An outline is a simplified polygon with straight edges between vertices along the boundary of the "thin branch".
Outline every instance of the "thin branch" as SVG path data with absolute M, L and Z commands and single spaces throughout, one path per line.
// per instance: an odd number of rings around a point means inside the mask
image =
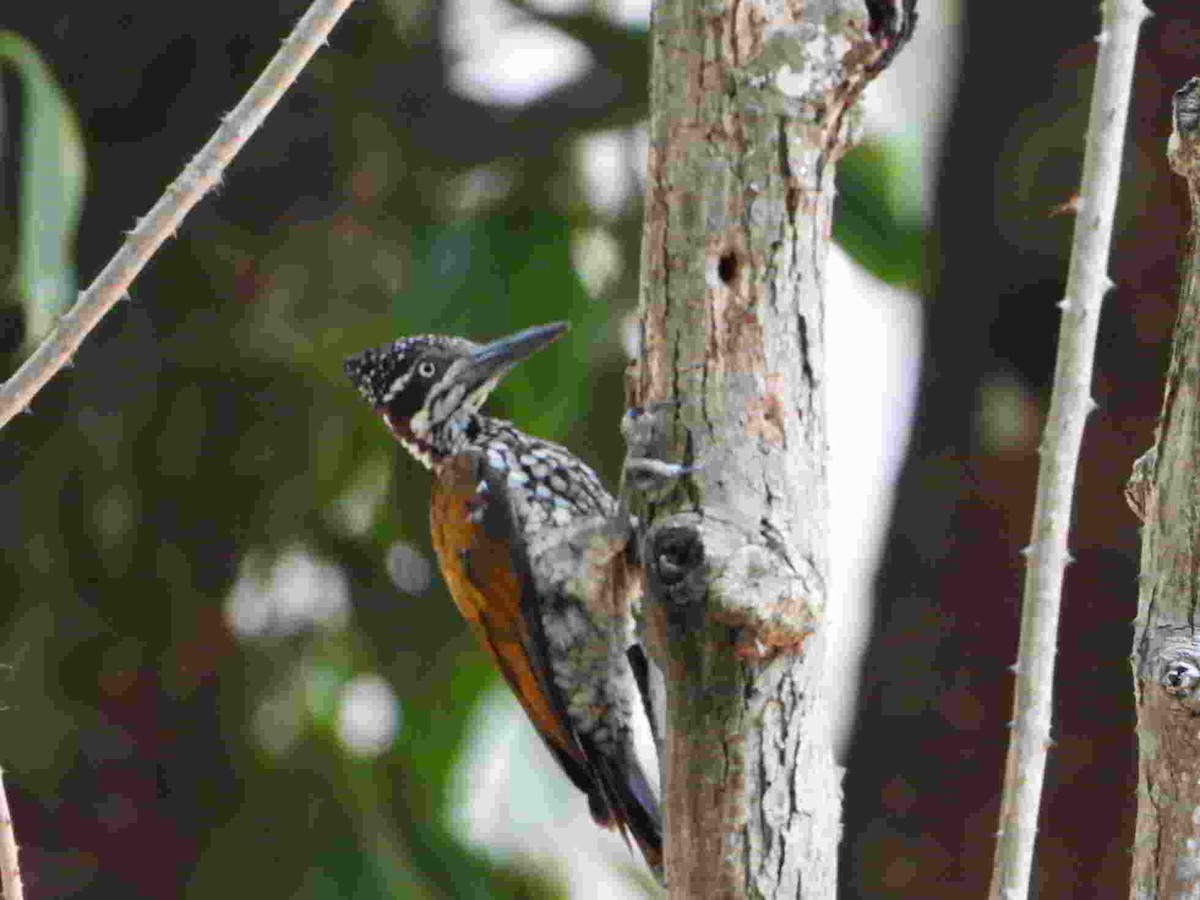
M 23 891 L 18 860 L 18 847 L 15 835 L 15 831 L 3 783 L 3 771 L 0 769 L 0 890 L 0 894 L 6 900 L 23 900 Z
M 1097 328 L 1104 294 L 1112 286 L 1107 270 L 1138 32 L 1148 12 L 1139 0 L 1104 0 L 1094 89 L 1089 116 L 1081 187 L 1059 337 L 1058 352 L 1050 409 L 1041 454 L 1031 545 L 1025 551 L 1028 562 L 1024 588 L 1011 739 L 1007 759 L 997 846 L 990 895 L 993 900 L 1023 900 L 1028 893 L 1039 808 L 1051 728 L 1053 676 L 1063 576 L 1069 557 L 1067 542 L 1079 448 L 1087 416 L 1095 405 L 1090 393 Z
M 192 207 L 221 181 L 222 173 L 311 59 L 353 0 L 315 0 L 237 107 L 225 117 L 220 127 L 127 237 L 123 245 L 47 338 L 0 389 L 0 429 L 27 406 L 39 390 L 73 357 L 83 340 L 120 298 L 127 295 L 128 287 L 168 236 L 173 234 Z

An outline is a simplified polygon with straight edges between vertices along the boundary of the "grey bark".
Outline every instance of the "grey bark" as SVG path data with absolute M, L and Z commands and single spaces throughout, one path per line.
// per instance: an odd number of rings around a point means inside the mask
M 821 682 L 828 578 L 824 334 L 824 272 L 834 191 L 834 163 L 850 139 L 856 97 L 891 48 L 860 2 L 774 3 L 660 0 L 652 17 L 651 138 L 641 282 L 641 357 L 629 381 L 631 407 L 649 410 L 663 422 L 633 442 L 632 452 L 699 468 L 639 498 L 648 582 L 647 639 L 666 681 L 666 877 L 672 898 L 763 897 L 831 898 L 835 894 L 841 775 L 832 754 Z
M 1168 149 L 1173 168 L 1188 181 L 1193 218 L 1190 252 L 1183 268 L 1181 293 L 1156 447 L 1138 461 L 1128 491 L 1132 505 L 1144 518 L 1141 579 L 1133 661 L 1138 719 L 1139 770 L 1137 819 L 1131 887 L 1131 898 L 1200 898 L 1200 719 L 1200 645 L 1196 634 L 1200 619 L 1200 366 L 1200 249 L 1196 230 L 1200 215 L 1200 79 L 1193 78 L 1175 96 L 1175 129 Z

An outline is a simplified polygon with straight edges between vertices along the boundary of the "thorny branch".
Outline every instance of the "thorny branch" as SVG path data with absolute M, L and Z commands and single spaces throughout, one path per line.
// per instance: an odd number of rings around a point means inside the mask
M 315 0 L 254 84 L 209 140 L 128 235 L 120 249 L 41 344 L 10 379 L 0 387 L 0 429 L 29 405 L 33 397 L 63 366 L 68 364 L 88 334 L 122 297 L 126 297 L 129 286 L 168 236 L 174 234 L 185 216 L 221 179 L 223 172 L 302 71 L 353 0 Z
M 1082 182 L 1058 342 L 1058 354 L 1048 417 L 1042 444 L 1031 542 L 1025 552 L 1028 566 L 1024 584 L 1011 739 L 1008 752 L 990 897 L 994 900 L 1023 900 L 1029 889 L 1039 808 L 1051 731 L 1054 664 L 1064 571 L 1069 560 L 1067 541 L 1079 452 L 1086 419 L 1095 405 L 1090 393 L 1097 330 L 1103 297 L 1112 285 L 1107 272 L 1138 31 L 1148 12 L 1139 0 L 1104 0 L 1095 81 L 1086 136 Z

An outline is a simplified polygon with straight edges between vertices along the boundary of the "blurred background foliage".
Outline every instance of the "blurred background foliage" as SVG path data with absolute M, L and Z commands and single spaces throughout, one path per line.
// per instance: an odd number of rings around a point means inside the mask
M 578 835 L 546 828 L 541 856 L 488 853 L 455 823 L 465 741 L 494 677 L 432 571 L 427 522 L 427 475 L 392 443 L 343 378 L 342 358 L 405 333 L 439 330 L 488 338 L 551 319 L 571 320 L 570 336 L 511 375 L 490 407 L 533 431 L 571 443 L 613 482 L 622 452 L 616 427 L 623 405 L 622 320 L 635 306 L 648 64 L 645 18 L 601 7 L 529 12 L 506 4 L 360 2 L 227 174 L 220 192 L 204 201 L 76 358 L 0 440 L 0 758 L 9 771 L 30 896 L 113 896 L 558 897 L 570 888 L 561 861 Z M 88 279 L 252 81 L 305 7 L 303 2 L 183 7 L 123 2 L 9 7 L 0 16 L 3 206 L 0 222 L 0 351 L 10 372 L 56 310 L 30 285 L 68 276 L 84 151 L 89 179 L 78 244 L 77 269 Z M 649 889 L 634 857 L 620 847 L 613 879 L 636 897 Z M 547 819 L 545 796 L 531 792 L 526 818 Z M 534 779 L 562 779 L 558 772 L 531 759 Z M 477 782 L 467 790 L 487 796 L 504 786 Z M 583 809 L 568 787 L 552 800 Z M 537 57 L 549 28 L 558 44 Z
M 559 828 L 554 803 L 587 813 L 558 773 L 534 760 L 510 809 L 482 760 L 507 748 L 511 735 L 495 713 L 507 701 L 433 573 L 426 520 L 427 475 L 394 445 L 342 378 L 342 357 L 405 333 L 443 329 L 486 339 L 536 322 L 571 319 L 571 336 L 518 369 L 494 397 L 490 410 L 573 447 L 613 483 L 618 470 L 628 316 L 636 306 L 648 65 L 644 7 L 614 2 L 362 0 L 228 172 L 222 188 L 199 206 L 65 371 L 0 436 L 0 761 L 7 768 L 31 897 L 64 897 L 606 897 L 652 891 L 618 842 L 589 881 L 567 871 L 602 835 Z M 912 455 L 900 483 L 849 764 L 843 896 L 981 896 L 986 881 L 1007 715 L 1017 587 L 1071 219 L 1047 214 L 1073 192 L 1094 47 L 1091 9 L 925 3 L 922 30 L 937 29 L 937 9 L 966 36 L 962 80 L 944 55 L 908 52 L 909 86 L 876 113 L 894 125 L 930 91 L 958 94 L 936 180 L 918 169 L 937 155 L 940 133 L 869 140 L 841 165 L 839 242 L 878 277 L 932 298 L 919 312 L 926 338 L 897 348 L 925 368 Z M 1124 889 L 1133 777 L 1127 622 L 1133 616 L 1137 526 L 1120 505 L 1120 482 L 1152 434 L 1173 307 L 1176 251 L 1185 231 L 1182 196 L 1161 155 L 1170 91 L 1194 71 L 1198 12 L 1184 1 L 1159 3 L 1145 33 L 1114 278 L 1100 352 L 1099 399 L 1083 467 L 1078 561 L 1069 574 L 1060 720 L 1038 864 L 1058 896 L 1112 896 Z M 30 150 L 33 130 L 52 114 L 61 139 L 75 117 L 89 173 L 74 265 L 86 283 L 259 72 L 306 4 L 10 3 L 0 25 L 26 52 L 0 80 L 0 365 L 13 371 L 41 320 L 27 288 L 31 270 L 65 277 L 66 265 L 29 260 L 29 236 L 70 250 L 70 159 L 45 187 L 47 149 Z M 490 850 L 469 827 L 490 802 L 509 831 L 533 821 L 546 852 Z M 832 354 L 855 374 L 837 409 L 864 418 L 861 385 L 879 377 L 860 328 Z M 28 74 L 45 74 L 40 84 L 66 106 L 38 105 Z M 852 307 L 859 294 L 830 288 L 838 306 Z M 890 490 L 879 491 L 871 515 L 886 513 Z M 1082 803 L 1109 813 L 1078 817 Z
M 221 190 L 198 208 L 65 372 L 0 439 L 3 568 L 0 572 L 0 758 L 9 770 L 31 896 L 109 896 L 512 897 L 564 897 L 568 882 L 543 860 L 492 857 L 451 827 L 452 782 L 476 702 L 494 678 L 430 568 L 426 474 L 398 450 L 344 380 L 343 357 L 406 333 L 437 330 L 488 338 L 545 320 L 570 319 L 570 337 L 512 375 L 491 406 L 533 430 L 570 442 L 612 479 L 622 453 L 615 427 L 622 409 L 621 320 L 635 305 L 640 211 L 634 127 L 645 117 L 647 54 L 644 25 L 622 23 L 600 10 L 570 14 L 559 25 L 585 59 L 530 102 L 472 96 L 460 42 L 479 38 L 467 6 L 358 3 L 281 107 L 228 172 Z M 4 369 L 12 371 L 46 316 L 27 288 L 31 264 L 45 275 L 67 271 L 52 257 L 27 262 L 31 235 L 70 247 L 72 200 L 45 187 L 47 170 L 64 185 L 73 168 L 36 139 L 78 114 L 90 178 L 78 250 L 78 269 L 89 279 L 256 75 L 305 6 L 300 2 L 180 8 L 133 2 L 5 10 L 0 22 L 22 55 L 3 82 L 4 212 L 0 222 Z M 504 5 L 500 26 L 549 27 Z M 585 153 L 598 141 L 606 170 L 585 172 Z M 38 98 L 67 96 L 66 111 Z M 620 876 L 640 892 L 645 876 Z

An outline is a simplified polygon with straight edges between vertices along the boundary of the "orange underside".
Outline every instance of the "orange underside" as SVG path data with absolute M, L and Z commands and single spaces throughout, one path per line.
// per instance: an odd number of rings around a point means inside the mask
M 657 812 L 649 809 L 639 817 L 640 829 L 629 816 L 641 806 L 617 773 L 603 766 L 598 770 L 591 766 L 582 747 L 543 690 L 526 648 L 532 646 L 529 631 L 521 612 L 521 586 L 504 541 L 489 536 L 484 524 L 470 522 L 470 514 L 480 478 L 474 454 L 467 452 L 447 462 L 434 479 L 431 503 L 431 533 L 440 568 L 456 605 L 509 684 L 535 728 L 557 756 L 567 775 L 590 796 L 593 817 L 600 826 L 619 829 L 624 836 L 632 835 L 659 881 L 662 877 L 661 827 L 647 820 L 657 820 Z M 604 576 L 596 579 L 607 587 L 606 608 L 631 590 L 630 579 L 638 574 L 619 564 L 620 556 L 607 561 Z M 603 783 L 592 783 L 597 776 Z
M 490 654 L 532 722 L 544 739 L 582 764 L 581 754 L 543 691 L 524 646 L 529 634 L 520 611 L 521 589 L 510 561 L 508 547 L 501 541 L 489 538 L 482 525 L 469 521 L 470 504 L 478 483 L 472 459 L 464 454 L 448 462 L 434 480 L 431 503 L 431 524 L 432 540 L 442 572 L 455 603 L 486 651 Z

